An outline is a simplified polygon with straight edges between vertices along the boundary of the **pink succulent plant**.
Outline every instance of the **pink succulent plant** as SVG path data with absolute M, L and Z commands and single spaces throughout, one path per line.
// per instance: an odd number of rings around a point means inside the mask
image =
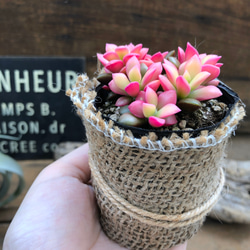
M 218 87 L 219 81 L 217 78 L 220 73 L 220 68 L 223 64 L 218 62 L 222 56 L 215 55 L 199 54 L 197 50 L 188 42 L 185 52 L 180 46 L 178 49 L 178 57 L 174 57 L 174 51 L 168 52 L 158 52 L 152 55 L 148 55 L 148 49 L 142 47 L 142 44 L 135 45 L 131 44 L 122 46 L 118 46 L 114 44 L 106 44 L 106 53 L 96 55 L 105 68 L 105 72 L 113 77 L 106 88 L 119 96 L 115 105 L 123 108 L 125 111 L 120 117 L 119 122 L 133 126 L 139 126 L 143 124 L 147 121 L 153 127 L 171 126 L 177 122 L 175 114 L 181 111 L 193 111 L 201 107 L 201 101 L 207 100 L 219 97 L 223 94 Z
M 125 65 L 130 58 L 134 56 L 138 58 L 139 60 L 143 60 L 146 56 L 148 51 L 148 48 L 144 48 L 143 49 L 142 44 L 133 45 L 131 42 L 129 45 L 116 46 L 118 45 L 107 43 L 106 46 L 106 52 L 103 54 L 97 53 L 97 57 L 104 67 L 106 73 L 113 73 L 124 72 L 125 70 Z
M 218 62 L 221 58 L 222 57 L 214 54 L 212 54 L 208 55 L 204 53 L 205 54 L 199 54 L 199 53 L 188 41 L 187 46 L 185 52 L 184 51 L 181 47 L 178 47 L 178 59 L 181 65 L 182 65 L 180 68 L 180 72 L 181 74 L 185 73 L 183 72 L 185 68 L 185 64 L 195 55 L 200 59 L 201 69 L 201 71 L 205 71 L 210 73 L 210 75 L 203 84 L 213 85 L 217 86 L 219 84 L 219 80 L 216 80 L 220 73 L 220 67 L 224 64 Z
M 166 57 L 168 53 L 167 51 L 165 52 L 158 52 L 152 55 L 147 54 L 144 59 L 145 60 L 141 60 L 141 62 L 147 65 L 148 66 L 149 66 L 153 63 L 160 62 L 162 63 L 163 62 L 165 57 Z
M 208 55 L 204 54 L 200 55 L 195 48 L 188 43 L 187 48 L 185 52 L 180 48 L 179 49 L 178 56 L 181 63 L 179 67 L 177 67 L 172 63 L 167 60 L 164 61 L 163 67 L 166 73 L 166 76 L 160 75 L 159 78 L 161 82 L 161 85 L 164 90 L 176 90 L 177 93 L 178 103 L 184 110 L 185 108 L 194 110 L 201 106 L 200 101 L 216 98 L 222 95 L 222 93 L 217 86 L 219 84 L 219 80 L 216 79 L 220 73 L 220 67 L 222 64 L 217 63 L 221 57 L 214 55 Z
M 148 87 L 145 92 L 141 92 L 140 96 L 133 102 L 127 107 L 133 115 L 139 118 L 148 118 L 149 124 L 153 127 L 169 126 L 175 124 L 177 121 L 174 115 L 181 111 L 176 105 L 177 97 L 176 92 L 173 90 L 162 92 L 156 93 L 152 88 Z
M 145 89 L 147 85 L 156 90 L 159 88 L 160 84 L 158 77 L 162 70 L 162 66 L 160 62 L 151 64 L 142 75 L 141 64 L 137 57 L 133 56 L 127 61 L 126 66 L 126 73 L 112 73 L 112 79 L 109 84 L 110 91 L 123 96 L 117 100 L 116 105 L 118 106 L 122 106 L 126 105 L 130 103 L 132 99 L 130 98 L 136 98 L 140 91 Z

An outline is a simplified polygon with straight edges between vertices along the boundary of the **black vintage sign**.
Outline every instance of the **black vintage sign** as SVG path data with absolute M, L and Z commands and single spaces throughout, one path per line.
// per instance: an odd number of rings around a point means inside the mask
M 85 59 L 81 58 L 19 57 L 0 57 L 0 151 L 9 155 L 17 159 L 26 159 L 51 158 L 53 155 L 53 151 L 59 142 L 68 141 L 83 141 L 85 138 L 85 132 L 79 117 L 75 113 L 72 103 L 69 98 L 65 95 L 65 91 L 71 87 L 75 82 L 78 73 L 84 72 L 85 66 Z

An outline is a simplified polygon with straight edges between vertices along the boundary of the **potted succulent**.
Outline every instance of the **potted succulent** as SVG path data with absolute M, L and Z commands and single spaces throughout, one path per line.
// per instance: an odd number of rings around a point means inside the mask
M 173 246 L 184 242 L 195 234 L 202 224 L 206 215 L 217 201 L 224 183 L 223 162 L 227 140 L 245 114 L 243 105 L 235 92 L 218 80 L 222 64 L 218 62 L 221 56 L 201 54 L 188 42 L 186 49 L 178 48 L 178 52 L 159 52 L 152 55 L 141 44 L 118 46 L 114 44 L 106 44 L 106 53 L 98 55 L 98 66 L 97 76 L 90 80 L 87 75 L 80 75 L 73 89 L 68 92 L 82 119 L 85 127 L 90 149 L 90 166 L 98 204 L 100 208 L 100 219 L 104 232 L 113 240 L 130 249 L 160 249 Z

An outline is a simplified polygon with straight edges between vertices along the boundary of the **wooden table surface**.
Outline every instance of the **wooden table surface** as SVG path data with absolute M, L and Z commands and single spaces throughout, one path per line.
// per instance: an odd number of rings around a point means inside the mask
M 238 224 L 228 224 L 217 221 L 211 219 L 207 219 L 205 223 L 197 235 L 196 235 L 189 241 L 187 250 L 198 250 L 202 249 L 209 250 L 239 250 L 248 249 L 250 242 L 250 225 Z M 29 161 L 19 161 L 19 164 L 22 166 L 24 173 L 26 185 L 24 190 L 20 196 L 5 207 L 0 209 L 0 246 L 2 246 L 4 236 L 9 225 L 11 221 L 23 199 L 26 193 L 36 177 L 42 169 L 52 162 L 52 160 L 31 160 Z

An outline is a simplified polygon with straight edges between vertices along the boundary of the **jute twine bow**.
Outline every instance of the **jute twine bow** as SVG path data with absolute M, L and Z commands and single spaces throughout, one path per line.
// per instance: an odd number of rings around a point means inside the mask
M 131 204 L 112 190 L 105 181 L 102 176 L 95 164 L 90 160 L 89 164 L 91 169 L 92 177 L 94 178 L 95 182 L 98 187 L 112 203 L 112 204 L 118 208 L 123 212 L 133 218 L 138 220 L 151 226 L 158 226 L 166 228 L 181 227 L 194 223 L 200 220 L 210 211 L 213 206 L 217 201 L 222 190 L 225 180 L 224 174 L 222 168 L 220 168 L 220 179 L 217 187 L 214 193 L 209 200 L 208 200 L 201 206 L 187 212 L 180 214 L 172 215 L 168 215 L 153 213 L 142 209 L 135 206 Z

